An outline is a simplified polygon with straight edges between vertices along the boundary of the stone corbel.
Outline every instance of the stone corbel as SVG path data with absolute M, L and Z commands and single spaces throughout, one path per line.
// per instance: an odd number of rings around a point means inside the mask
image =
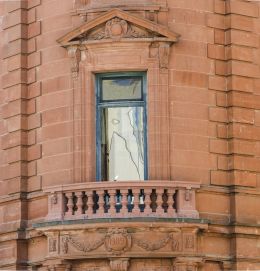
M 153 42 L 150 47 L 150 57 L 153 58 L 158 58 L 159 62 L 159 65 L 160 69 L 168 69 L 169 62 L 170 48 L 172 44 L 173 43 L 167 42 Z
M 170 43 L 168 42 L 160 42 L 159 45 L 159 64 L 161 69 L 168 69 L 169 62 L 170 48 Z
M 198 271 L 200 267 L 201 267 L 203 263 L 203 259 L 201 258 L 193 258 L 189 257 L 189 258 L 182 257 L 178 257 L 174 259 L 173 260 L 173 270 L 176 271 Z
M 67 47 L 68 53 L 69 58 L 70 56 L 71 62 L 71 70 L 73 80 L 78 78 L 79 69 L 79 65 L 81 53 L 80 52 L 79 47 L 75 45 L 76 46 L 71 46 Z
M 128 271 L 129 263 L 129 259 L 125 258 L 121 258 L 119 259 L 111 259 L 110 261 L 110 265 L 111 271 Z

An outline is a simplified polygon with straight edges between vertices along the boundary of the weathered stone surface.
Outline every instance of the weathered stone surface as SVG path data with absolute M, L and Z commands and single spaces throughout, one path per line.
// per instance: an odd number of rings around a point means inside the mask
M 259 252 L 260 232 L 259 228 L 260 178 L 260 85 L 259 36 L 260 30 L 259 1 L 225 0 L 63 0 L 42 1 L 38 0 L 0 1 L 0 251 L 0 269 L 27 269 L 32 267 L 40 271 L 69 271 L 73 270 L 100 271 L 140 271 L 255 270 L 260 269 Z M 135 186 L 134 181 L 95 184 L 96 176 L 96 116 L 95 73 L 141 71 L 147 74 L 146 99 L 148 180 Z M 129 190 L 135 197 L 129 205 Z M 105 201 L 104 194 L 110 194 L 109 202 Z M 120 200 L 115 198 L 119 190 L 121 194 Z

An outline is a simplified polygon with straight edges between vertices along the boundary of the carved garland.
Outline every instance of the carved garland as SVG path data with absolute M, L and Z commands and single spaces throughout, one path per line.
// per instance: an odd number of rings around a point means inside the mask
M 139 240 L 135 239 L 135 243 L 140 247 L 146 250 L 147 251 L 151 251 L 158 250 L 162 248 L 167 245 L 167 244 L 172 237 L 169 235 L 166 237 L 165 238 L 153 243 L 148 242 L 150 241 Z
M 66 254 L 68 251 L 68 243 L 69 243 L 78 250 L 86 253 L 96 249 L 102 245 L 104 243 L 105 237 L 102 238 L 93 242 L 94 243 L 81 243 L 70 236 L 67 236 L 63 238 L 63 252 Z
M 118 256 L 119 255 L 131 249 L 132 239 L 136 245 L 143 249 L 147 251 L 153 251 L 158 250 L 164 247 L 171 241 L 171 245 L 172 251 L 176 252 L 181 251 L 182 243 L 179 236 L 174 232 L 170 233 L 164 238 L 158 241 L 151 243 L 150 241 L 142 240 L 134 238 L 128 233 L 126 229 L 110 229 L 107 234 L 99 239 L 92 242 L 86 242 L 82 243 L 78 241 L 71 236 L 70 235 L 62 236 L 61 241 L 61 249 L 64 254 L 68 254 L 68 245 L 69 243 L 78 250 L 86 253 L 94 250 L 98 248 L 104 244 L 107 251 Z M 195 238 L 192 234 L 187 234 L 184 238 L 184 245 L 185 249 L 195 249 Z

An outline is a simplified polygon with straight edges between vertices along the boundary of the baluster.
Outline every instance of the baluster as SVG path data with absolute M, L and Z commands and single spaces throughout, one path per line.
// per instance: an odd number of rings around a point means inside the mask
M 98 206 L 99 204 L 99 209 L 97 209 L 96 213 L 98 214 L 96 215 L 103 216 L 105 212 L 104 207 L 105 204 L 104 195 L 105 194 L 103 190 L 98 190 L 97 193 L 99 197 Z
M 156 214 L 159 215 L 163 215 L 164 213 L 164 211 L 162 207 L 163 201 L 162 196 L 164 192 L 165 191 L 161 188 L 157 188 L 156 190 L 157 198 L 157 205 Z
M 75 192 L 75 194 L 77 198 L 76 207 L 77 205 L 77 211 L 75 212 L 77 216 L 78 215 L 82 215 L 83 213 L 83 208 L 82 210 L 83 204 L 82 196 L 83 198 L 82 192 Z
M 168 204 L 167 215 L 170 217 L 176 217 L 176 211 L 173 206 L 174 204 L 174 199 L 173 197 L 176 191 L 175 189 L 168 189 Z
M 148 216 L 149 215 L 152 213 L 151 207 L 150 207 L 152 202 L 151 197 L 152 189 L 148 188 L 144 190 L 145 198 L 145 205 L 144 214 Z
M 93 208 L 94 204 L 93 199 L 93 191 L 91 190 L 89 191 L 87 191 L 87 214 L 88 218 L 91 218 L 93 215 Z
M 73 209 L 74 205 L 73 198 L 74 197 L 73 192 L 69 192 L 65 194 L 67 195 L 66 196 L 68 199 L 68 204 L 67 202 L 68 212 L 67 211 L 68 215 L 73 215 Z
M 132 189 L 133 199 L 132 201 L 133 203 L 132 215 L 135 216 L 140 216 L 139 202 L 139 198 L 140 190 L 138 189 Z
M 122 207 L 120 211 L 121 215 L 123 216 L 127 214 L 128 212 L 127 203 L 128 205 L 128 197 L 127 199 L 128 190 L 126 189 L 121 189 L 121 198 L 122 196 L 121 201 Z
M 116 214 L 116 206 L 115 208 L 116 200 L 116 191 L 114 188 L 113 190 L 109 190 L 110 200 L 110 207 L 109 212 L 111 216 L 115 216 Z

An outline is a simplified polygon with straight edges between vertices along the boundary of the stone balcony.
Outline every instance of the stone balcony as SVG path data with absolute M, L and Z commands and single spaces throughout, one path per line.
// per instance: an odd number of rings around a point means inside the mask
M 73 220 L 82 219 L 87 220 L 109 218 L 143 218 L 147 217 L 166 218 L 200 218 L 196 208 L 195 190 L 199 188 L 199 184 L 193 183 L 170 181 L 118 181 L 114 182 L 93 182 L 49 187 L 45 191 L 48 195 L 48 214 L 45 221 L 62 220 Z
M 34 225 L 35 231 L 47 237 L 47 253 L 44 259 L 48 259 L 49 270 L 59 262 L 64 268 L 59 270 L 70 270 L 71 266 L 89 271 L 97 270 L 102 271 L 116 271 L 155 270 L 144 267 L 160 259 L 162 266 L 156 270 L 167 271 L 177 268 L 176 270 L 186 270 L 197 271 L 202 262 L 199 238 L 200 234 L 207 229 L 207 224 L 203 219 L 199 219 L 199 214 L 196 208 L 196 191 L 201 186 L 197 183 L 170 181 L 150 181 L 143 181 L 91 182 L 57 186 L 53 186 L 45 189 L 48 199 L 48 214 L 43 221 Z M 79 264 L 90 264 L 88 268 Z

